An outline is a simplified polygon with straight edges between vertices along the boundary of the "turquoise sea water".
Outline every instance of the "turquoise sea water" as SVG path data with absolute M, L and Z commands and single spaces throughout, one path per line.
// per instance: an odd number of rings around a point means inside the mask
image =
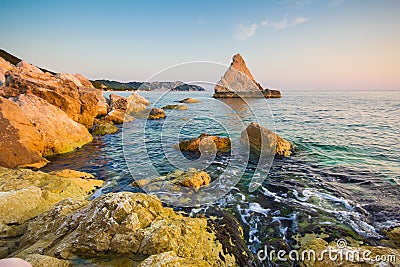
M 50 158 L 51 162 L 43 171 L 65 168 L 87 171 L 106 181 L 106 186 L 95 193 L 94 198 L 107 192 L 128 191 L 136 192 L 141 190 L 129 185 L 133 180 L 152 174 L 154 170 L 163 175 L 177 168 L 172 162 L 180 157 L 167 157 L 159 143 L 195 137 L 204 132 L 226 136 L 226 128 L 232 129 L 231 138 L 240 136 L 237 126 L 240 122 L 246 125 L 258 117 L 268 129 L 275 129 L 278 134 L 296 145 L 296 152 L 289 158 L 275 158 L 267 178 L 257 190 L 251 193 L 247 189 L 255 165 L 251 163 L 245 166 L 245 175 L 232 190 L 217 200 L 214 204 L 231 212 L 244 225 L 248 246 L 255 252 L 267 244 L 275 248 L 293 247 L 296 243 L 296 236 L 308 233 L 329 233 L 334 241 L 344 235 L 350 235 L 367 243 L 380 244 L 383 240 L 382 229 L 400 224 L 400 92 L 339 92 L 284 92 L 282 99 L 256 99 L 248 100 L 253 112 L 238 99 L 223 100 L 224 105 L 211 98 L 212 92 L 177 92 L 169 94 L 157 102 L 164 93 L 156 92 L 146 92 L 140 93 L 159 107 L 173 103 L 186 97 L 200 98 L 202 103 L 188 104 L 188 111 L 167 111 L 168 124 L 158 121 L 145 122 L 139 119 L 124 125 L 124 139 L 121 133 L 95 138 L 94 142 L 74 152 Z M 207 169 L 214 180 L 226 169 L 230 159 L 229 155 L 218 155 Z M 137 144 L 143 133 L 146 128 L 146 152 Z M 201 213 L 205 207 L 196 207 L 191 213 Z M 172 145 L 165 149 L 176 150 Z M 235 176 L 235 170 L 228 175 Z M 244 166 L 232 166 L 240 169 Z M 126 96 L 131 94 L 120 92 Z

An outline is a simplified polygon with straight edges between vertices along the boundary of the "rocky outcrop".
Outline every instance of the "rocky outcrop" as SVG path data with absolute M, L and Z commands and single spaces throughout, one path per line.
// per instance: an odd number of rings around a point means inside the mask
M 180 150 L 183 151 L 214 151 L 215 149 L 220 152 L 226 152 L 230 150 L 231 148 L 231 143 L 229 138 L 224 137 L 212 136 L 208 134 L 204 133 L 197 138 L 195 138 L 188 140 L 184 140 L 180 141 L 179 146 Z
M 48 161 L 42 157 L 45 145 L 42 137 L 39 132 L 16 103 L 12 102 L 11 100 L 0 97 L 0 151 L 1 149 L 0 158 L 0 166 L 14 168 L 18 166 L 25 167 L 40 168 L 47 164 Z
M 230 66 L 221 79 L 214 88 L 215 92 L 213 97 L 218 98 L 244 98 L 248 97 L 257 98 L 261 98 L 265 97 L 267 98 L 280 96 L 280 92 L 276 90 L 263 89 L 261 85 L 256 81 L 248 68 L 244 60 L 240 54 L 237 54 L 233 56 L 231 65 Z
M 285 140 L 275 133 L 265 128 L 254 122 L 252 122 L 241 134 L 241 138 L 242 142 L 249 145 L 251 149 L 267 154 L 272 154 L 284 156 L 290 156 L 292 152 L 292 147 L 291 143 Z
M 125 122 L 129 122 L 133 121 L 135 116 L 139 113 L 144 111 L 150 103 L 149 101 L 135 92 L 130 96 L 128 98 L 114 94 L 110 94 L 109 108 L 108 113 L 105 119 L 117 124 L 121 124 Z
M 281 98 L 282 96 L 281 92 L 278 90 L 268 89 L 269 91 L 269 95 L 268 93 L 266 97 L 269 98 Z
M 161 108 L 165 110 L 166 109 L 184 110 L 187 110 L 188 109 L 187 105 L 182 104 L 178 104 L 174 105 L 167 105 Z
M 18 67 L 8 71 L 5 75 L 5 84 L 4 88 L 0 89 L 0 94 L 4 97 L 14 97 L 26 93 L 35 95 L 43 99 L 62 110 L 73 120 L 84 125 L 88 128 L 91 128 L 95 117 L 106 114 L 107 110 L 107 105 L 101 90 L 95 89 L 87 79 L 80 75 L 73 75 L 65 74 L 53 75 L 47 72 L 44 72 L 38 68 L 28 63 L 22 61 L 16 65 Z
M 197 99 L 193 98 L 185 98 L 185 99 L 178 101 L 181 103 L 200 103 L 201 101 Z
M 133 259 L 142 266 L 171 266 L 188 266 L 189 263 L 193 263 L 197 266 L 237 266 L 234 256 L 223 250 L 221 243 L 216 239 L 215 234 L 207 229 L 207 220 L 203 218 L 192 218 L 176 213 L 171 208 L 164 208 L 159 200 L 149 195 L 138 193 L 120 192 L 122 193 L 111 193 L 98 198 L 91 203 L 68 200 L 61 202 L 45 213 L 37 217 L 30 222 L 20 241 L 20 245 L 12 256 L 24 258 L 33 254 L 41 254 L 63 260 L 71 259 L 77 255 L 84 255 L 86 259 L 95 259 L 106 255 Z
M 56 77 L 61 79 L 63 80 L 67 80 L 71 81 L 78 87 L 94 88 L 91 82 L 82 75 L 80 74 L 71 74 L 63 73 L 60 73 L 56 74 Z
M 29 121 L 32 123 L 41 136 L 43 141 L 44 147 L 42 155 L 45 156 L 70 152 L 76 148 L 81 147 L 85 144 L 92 141 L 92 137 L 85 126 L 74 121 L 60 109 L 50 104 L 42 98 L 32 95 L 21 94 L 17 99 L 16 102 Z
M 15 224 L 21 224 L 30 219 L 42 213 L 47 211 L 55 204 L 64 199 L 72 197 L 82 199 L 87 196 L 96 188 L 102 185 L 103 181 L 91 179 L 73 178 L 68 178 L 47 174 L 39 171 L 35 172 L 31 170 L 21 169 L 13 170 L 1 167 L 0 168 L 0 203 L 0 225 L 4 225 L 0 229 L 1 235 L 6 235 Z

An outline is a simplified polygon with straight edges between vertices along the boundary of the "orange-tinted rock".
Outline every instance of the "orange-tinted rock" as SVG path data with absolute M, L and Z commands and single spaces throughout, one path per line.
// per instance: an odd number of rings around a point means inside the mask
M 292 151 L 292 147 L 291 143 L 285 140 L 275 133 L 265 128 L 254 122 L 252 122 L 241 134 L 241 138 L 244 143 L 248 143 L 251 148 L 259 151 L 266 154 L 272 154 L 284 156 L 290 156 Z
M 64 112 L 58 108 L 50 104 L 43 99 L 34 95 L 27 95 L 23 94 L 18 97 L 17 102 L 22 111 L 28 119 L 35 127 L 41 135 L 43 139 L 44 147 L 43 155 L 46 156 L 55 154 L 66 153 L 84 145 L 85 144 L 92 141 L 92 137 L 86 127 L 74 121 Z
M 200 103 L 201 101 L 197 99 L 193 98 L 185 98 L 185 99 L 178 101 L 181 103 Z
M 231 143 L 229 138 L 224 137 L 212 136 L 208 134 L 204 133 L 197 138 L 192 138 L 194 139 L 180 141 L 179 146 L 180 150 L 185 151 L 195 151 L 210 150 L 214 150 L 214 144 L 217 151 L 220 151 L 225 152 L 230 150 L 231 148 Z
M 5 74 L 6 72 L 15 68 L 12 64 L 5 60 L 1 57 L 0 58 L 0 86 L 4 84 L 5 82 Z
M 0 166 L 11 168 L 14 168 L 20 166 L 27 167 L 40 168 L 47 164 L 48 161 L 42 157 L 42 153 L 44 150 L 44 143 L 41 135 L 18 106 L 18 105 L 10 100 L 0 97 Z
M 105 115 L 107 107 L 105 99 L 102 95 L 102 91 L 91 87 L 78 87 L 79 84 L 83 85 L 87 83 L 84 77 L 65 74 L 59 74 L 55 76 L 49 73 L 43 73 L 40 69 L 25 62 L 25 63 L 17 64 L 19 67 L 7 72 L 5 85 L 8 89 L 0 90 L 0 95 L 7 97 L 14 97 L 18 94 L 30 93 L 44 99 L 48 102 L 64 111 L 71 119 L 84 125 L 88 128 L 91 128 L 95 117 L 99 115 Z
M 188 187 L 198 188 L 204 185 L 206 185 L 210 184 L 211 180 L 211 179 L 208 173 L 204 171 L 198 171 L 194 169 L 190 169 L 186 172 L 178 171 L 174 172 L 168 175 L 172 178 L 171 182 L 177 185 Z
M 150 102 L 146 99 L 139 95 L 135 92 L 130 96 L 128 98 L 114 94 L 110 94 L 109 111 L 107 115 L 106 119 L 113 122 L 113 123 L 120 124 L 124 122 L 129 122 L 134 120 L 134 116 L 138 116 L 140 117 L 142 113 L 145 113 L 145 111 Z M 154 116 L 158 116 L 155 113 Z
M 125 122 L 130 122 L 134 121 L 135 118 L 132 116 L 126 114 L 126 112 L 118 109 L 116 109 L 111 111 L 105 116 L 105 120 L 107 120 L 116 124 L 121 124 Z

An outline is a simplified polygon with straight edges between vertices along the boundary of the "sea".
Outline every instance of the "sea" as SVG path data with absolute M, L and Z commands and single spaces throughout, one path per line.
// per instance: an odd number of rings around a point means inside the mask
M 163 192 L 159 195 L 166 205 L 185 210 L 190 217 L 200 215 L 211 205 L 227 211 L 243 225 L 245 239 L 250 250 L 255 254 L 266 246 L 276 250 L 296 248 L 307 235 L 324 236 L 333 241 L 343 238 L 362 244 L 380 245 L 385 243 L 384 230 L 400 224 L 400 91 L 341 91 L 283 92 L 283 97 L 278 99 L 212 99 L 212 91 L 202 92 L 139 92 L 156 107 L 162 107 L 168 104 L 177 104 L 179 100 L 189 97 L 199 99 L 200 103 L 187 104 L 188 110 L 166 110 L 167 119 L 151 121 L 140 119 L 119 126 L 120 131 L 115 134 L 95 137 L 93 142 L 73 152 L 48 158 L 51 162 L 42 170 L 46 172 L 67 168 L 88 172 L 105 181 L 105 186 L 94 193 L 92 199 L 111 192 L 142 192 L 143 190 L 131 184 L 135 180 L 164 175 L 178 169 L 198 168 L 206 170 L 216 184 L 221 176 L 233 182 L 228 184 L 221 183 L 221 190 L 192 202 L 178 192 Z M 250 156 L 235 160 L 235 155 L 247 154 L 238 147 L 234 153 L 220 153 L 199 163 L 202 155 L 182 154 L 176 145 L 179 141 L 197 137 L 202 133 L 229 137 L 233 140 L 239 140 L 242 131 L 252 120 L 274 131 L 294 145 L 295 149 L 290 157 L 276 157 L 265 163 L 261 172 L 257 172 L 258 162 Z M 257 174 L 257 188 L 250 190 L 249 186 Z M 132 92 L 112 92 L 128 97 Z M 111 93 L 105 92 L 106 97 Z

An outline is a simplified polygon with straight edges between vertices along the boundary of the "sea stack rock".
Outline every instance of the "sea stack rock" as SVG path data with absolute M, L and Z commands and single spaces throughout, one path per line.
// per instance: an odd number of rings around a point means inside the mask
M 264 89 L 254 78 L 247 66 L 244 60 L 240 54 L 237 54 L 233 56 L 231 65 L 217 84 L 215 88 L 214 98 L 241 98 L 245 97 L 256 98 L 260 98 L 281 97 L 281 93 L 277 90 L 272 90 L 275 92 L 272 94 L 270 89 Z

